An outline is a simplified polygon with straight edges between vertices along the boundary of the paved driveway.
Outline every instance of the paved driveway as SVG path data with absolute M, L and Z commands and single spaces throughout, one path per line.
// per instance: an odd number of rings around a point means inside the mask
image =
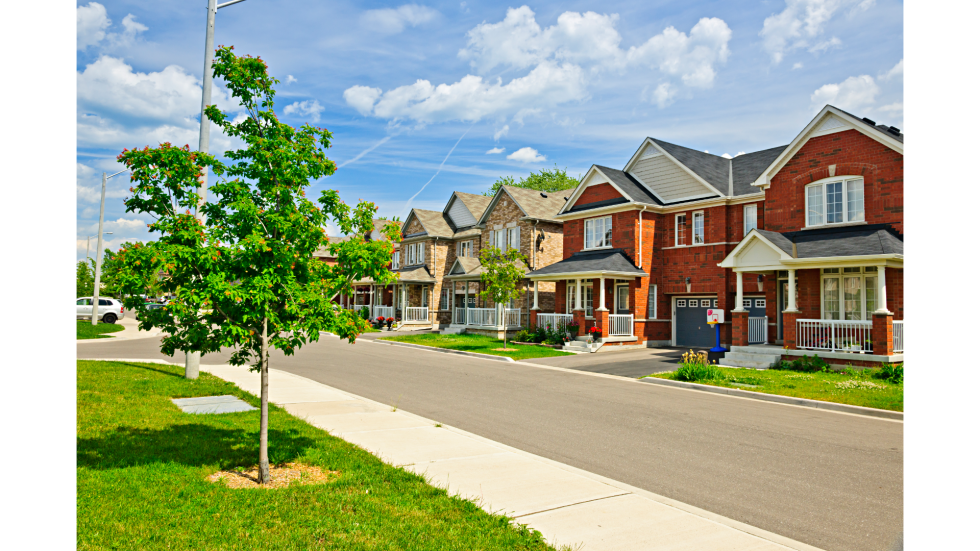
M 528 362 L 591 372 L 608 374 L 634 378 L 639 378 L 655 373 L 677 370 L 677 365 L 686 349 L 662 348 L 639 349 L 618 351 L 606 351 L 589 354 L 529 359 Z
M 288 358 L 275 351 L 271 359 L 272 366 L 478 435 L 541 456 L 623 482 L 830 551 L 875 551 L 892 548 L 902 531 L 903 499 L 903 423 L 648 384 L 625 378 L 596 377 L 589 374 L 538 368 L 519 362 L 499 362 L 365 341 L 350 345 L 335 338 L 325 338 Z M 78 358 L 154 358 L 183 362 L 182 355 L 172 358 L 160 355 L 157 338 L 77 345 Z M 204 356 L 203 364 L 225 363 L 229 353 Z M 617 352 L 603 357 L 615 361 Z

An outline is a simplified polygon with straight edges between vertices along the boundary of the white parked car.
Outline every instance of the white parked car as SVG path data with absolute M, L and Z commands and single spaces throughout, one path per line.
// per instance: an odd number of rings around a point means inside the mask
M 99 320 L 110 324 L 126 316 L 123 305 L 118 299 L 99 297 L 98 315 Z M 92 309 L 92 297 L 83 297 L 77 299 L 76 306 L 76 319 L 91 319 Z

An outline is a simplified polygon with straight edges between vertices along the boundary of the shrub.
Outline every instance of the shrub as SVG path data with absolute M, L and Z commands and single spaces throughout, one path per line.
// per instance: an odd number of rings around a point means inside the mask
M 522 328 L 522 329 L 516 332 L 513 338 L 514 341 L 523 342 L 534 342 L 533 339 L 534 334 L 527 330 Z
M 540 343 L 544 342 L 547 338 L 547 332 L 545 328 L 538 326 L 535 330 L 533 336 L 533 342 Z
M 883 379 L 896 384 L 903 384 L 904 378 L 903 362 L 896 365 L 886 364 L 882 364 L 882 367 L 874 372 L 873 377 L 879 379 Z
M 359 316 L 365 320 L 369 320 L 370 318 L 370 311 L 368 307 L 367 306 L 363 306 L 359 311 Z
M 724 378 L 721 371 L 717 366 L 708 363 L 707 356 L 705 353 L 696 353 L 692 350 L 683 355 L 680 366 L 676 372 L 677 379 L 683 381 L 696 381 L 718 379 Z
M 830 371 L 830 366 L 815 354 L 812 358 L 805 355 L 801 358 L 790 361 L 783 360 L 780 364 L 778 369 L 812 373 L 813 372 L 825 372 Z

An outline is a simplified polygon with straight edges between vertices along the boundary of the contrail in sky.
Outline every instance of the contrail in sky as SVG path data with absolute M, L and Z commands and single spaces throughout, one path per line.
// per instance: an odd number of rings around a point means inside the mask
M 412 202 L 441 171 L 445 163 L 463 138 L 473 126 L 472 124 L 457 141 L 443 160 L 435 173 L 420 189 L 420 190 L 407 201 L 403 211 L 403 217 L 407 217 Z
M 350 160 L 345 161 L 337 166 L 338 169 L 343 167 L 360 159 L 365 155 L 390 140 L 391 136 L 386 136 L 378 142 L 367 149 L 363 151 Z

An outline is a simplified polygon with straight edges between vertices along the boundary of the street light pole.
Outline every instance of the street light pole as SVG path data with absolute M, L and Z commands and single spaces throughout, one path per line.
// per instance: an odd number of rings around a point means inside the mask
M 94 327 L 98 322 L 98 314 L 97 316 L 100 289 L 101 259 L 100 253 L 103 243 L 104 206 L 107 180 L 127 170 L 122 170 L 108 177 L 104 171 L 102 177 L 102 184 L 100 210 L 97 244 L 96 255 L 96 265 L 92 306 L 92 317 L 91 322 Z
M 198 151 L 208 154 L 209 148 L 210 123 L 204 111 L 211 103 L 213 51 L 215 15 L 218 9 L 244 1 L 245 0 L 232 0 L 218 5 L 216 0 L 208 0 L 204 67 L 202 83 L 202 107 Z M 185 351 L 185 378 L 192 379 L 198 378 L 201 353 L 197 351 Z M 198 192 L 199 199 L 194 216 L 204 224 L 203 206 L 206 202 L 208 171 L 208 167 L 203 167 Z

